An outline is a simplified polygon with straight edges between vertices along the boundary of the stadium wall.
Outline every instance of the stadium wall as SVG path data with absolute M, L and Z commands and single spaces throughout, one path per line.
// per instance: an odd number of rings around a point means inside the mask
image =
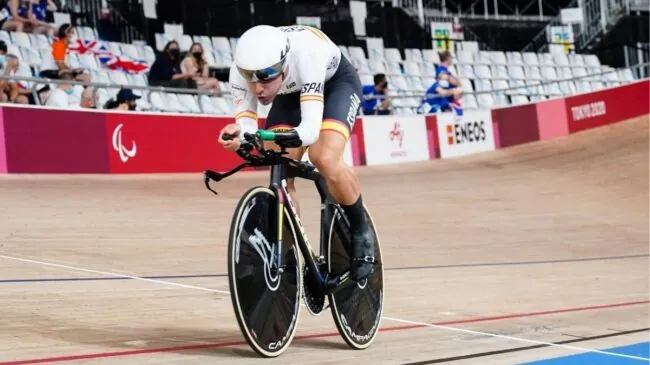
M 0 173 L 48 173 L 71 174 L 83 173 L 106 174 L 161 173 L 185 173 L 200 172 L 206 169 L 224 171 L 239 163 L 239 157 L 222 149 L 216 141 L 216 137 L 221 128 L 232 121 L 233 117 L 222 117 L 179 114 L 160 114 L 135 112 L 123 113 L 106 111 L 60 110 L 11 105 L 0 108 Z M 594 92 L 540 102 L 490 110 L 467 110 L 460 119 L 451 114 L 395 116 L 359 116 L 345 152 L 345 161 L 353 166 L 396 164 L 442 158 L 451 158 L 489 151 L 540 140 L 546 140 L 649 114 L 650 82 L 646 80 Z

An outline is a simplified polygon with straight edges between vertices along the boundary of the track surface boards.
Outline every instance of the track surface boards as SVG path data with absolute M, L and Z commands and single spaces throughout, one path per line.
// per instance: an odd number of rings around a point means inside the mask
M 417 363 L 482 364 L 510 364 L 581 353 L 580 349 L 604 349 L 648 341 L 649 292 L 648 205 L 648 116 L 551 141 L 534 143 L 469 157 L 395 166 L 358 168 L 365 201 L 378 225 L 385 263 L 386 299 L 382 331 L 368 350 L 350 351 L 338 335 L 329 312 L 314 318 L 303 308 L 295 341 L 280 358 L 266 361 L 270 364 Z M 231 307 L 226 276 L 226 242 L 232 212 L 241 194 L 253 185 L 268 183 L 266 173 L 244 173 L 215 185 L 221 194 L 216 197 L 202 187 L 201 175 L 58 176 L 0 175 L 0 364 L 74 363 L 112 364 L 251 364 L 259 361 L 242 339 Z M 318 238 L 318 200 L 310 182 L 297 183 L 303 220 L 311 240 Z

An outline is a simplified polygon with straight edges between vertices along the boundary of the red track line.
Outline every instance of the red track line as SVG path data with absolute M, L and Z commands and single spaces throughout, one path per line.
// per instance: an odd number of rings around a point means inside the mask
M 211 349 L 244 345 L 246 345 L 246 341 L 238 341 L 234 342 L 226 342 L 203 344 L 179 346 L 136 350 L 65 356 L 4 362 L 0 362 L 0 365 L 25 365 L 82 360 L 138 355 L 156 353 L 175 352 L 197 350 L 211 348 Z M 570 308 L 545 311 L 524 313 L 496 316 L 490 316 L 434 323 L 434 325 L 452 325 L 483 322 L 519 318 L 583 311 L 614 308 L 645 304 L 650 303 L 650 299 L 645 301 L 639 301 L 613 304 Z M 295 336 L 294 340 L 300 340 L 320 338 L 339 336 L 338 332 L 330 332 L 299 336 Z M 423 328 L 428 327 L 424 325 L 406 325 L 402 326 L 383 327 L 378 331 L 382 332 L 395 331 Z

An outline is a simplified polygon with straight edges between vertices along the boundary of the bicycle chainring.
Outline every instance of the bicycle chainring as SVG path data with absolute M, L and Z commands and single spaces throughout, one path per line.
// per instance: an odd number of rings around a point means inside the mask
M 304 268 L 303 278 L 304 300 L 307 308 L 310 313 L 315 316 L 323 312 L 324 308 L 325 300 L 325 295 L 319 288 L 317 282 L 318 278 L 312 275 L 308 265 L 305 265 Z

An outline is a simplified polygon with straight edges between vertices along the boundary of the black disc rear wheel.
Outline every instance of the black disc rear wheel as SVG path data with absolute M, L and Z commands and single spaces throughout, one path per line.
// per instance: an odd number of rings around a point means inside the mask
M 277 268 L 277 250 L 278 203 L 274 192 L 266 187 L 256 187 L 249 190 L 238 203 L 232 222 L 229 240 L 229 258 L 228 271 L 232 303 L 240 329 L 248 344 L 259 354 L 266 357 L 279 356 L 288 348 L 295 334 L 299 315 L 301 290 L 301 275 L 299 253 L 297 248 L 295 231 L 285 207 L 282 233 L 281 264 Z
M 328 296 L 334 321 L 339 333 L 348 345 L 355 349 L 365 349 L 370 345 L 378 333 L 383 309 L 383 265 L 379 239 L 374 223 L 366 208 L 366 217 L 375 241 L 375 261 L 374 271 L 370 277 L 361 282 L 346 285 L 336 292 Z M 339 221 L 341 218 L 337 211 L 334 217 L 330 230 L 330 240 L 327 260 L 329 271 L 334 275 L 340 275 L 349 269 L 350 263 L 349 232 Z

